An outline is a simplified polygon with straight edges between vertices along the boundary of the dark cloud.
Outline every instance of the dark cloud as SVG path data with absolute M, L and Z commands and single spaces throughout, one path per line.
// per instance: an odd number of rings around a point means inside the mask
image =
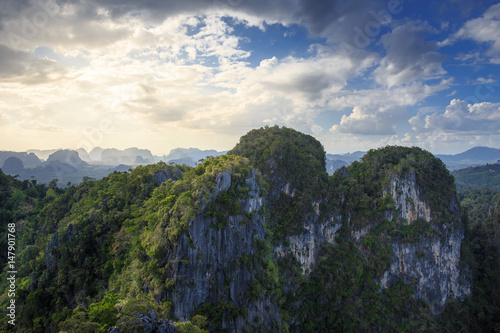
M 434 51 L 437 47 L 437 42 L 426 40 L 426 34 L 437 32 L 425 23 L 419 22 L 408 22 L 407 24 L 400 26 L 382 37 L 381 41 L 386 51 L 386 56 L 381 60 L 381 64 L 374 72 L 374 77 L 378 83 L 389 86 L 408 83 L 418 79 L 429 79 L 444 74 L 441 64 L 445 57 L 444 55 Z
M 293 16 L 295 21 L 307 27 L 312 35 L 320 35 L 327 37 L 333 41 L 346 41 L 353 44 L 356 33 L 356 27 L 363 30 L 365 26 L 370 20 L 374 20 L 370 12 L 377 9 L 384 9 L 381 1 L 353 0 L 352 1 L 342 0 L 333 1 L 329 0 L 317 0 L 313 1 L 305 0 L 300 0 Z
M 325 73 L 319 73 L 311 71 L 311 73 L 298 73 L 297 75 L 293 75 L 291 79 L 287 80 L 289 82 L 276 82 L 262 81 L 263 84 L 273 90 L 280 91 L 287 94 L 295 94 L 299 93 L 304 94 L 311 100 L 321 97 L 322 91 L 332 85 L 332 78 Z
M 314 1 L 300 0 L 298 9 L 294 16 L 300 22 L 310 27 L 310 31 L 315 34 L 319 34 L 324 31 L 326 27 L 342 15 L 341 10 L 342 7 L 340 1 L 318 0 Z
M 0 29 L 4 29 L 3 23 L 5 19 L 18 18 L 20 14 L 25 8 L 29 8 L 31 5 L 29 0 L 2 0 L 0 3 Z
M 111 17 L 115 20 L 128 15 L 142 16 L 145 20 L 158 23 L 169 17 L 181 14 L 196 15 L 202 15 L 215 12 L 224 15 L 245 16 L 260 19 L 269 24 L 275 23 L 290 24 L 298 24 L 306 27 L 311 35 L 315 37 L 323 37 L 333 44 L 345 42 L 351 45 L 355 45 L 356 32 L 360 30 L 364 31 L 371 28 L 373 23 L 379 24 L 374 14 L 388 10 L 388 1 L 374 0 L 300 0 L 296 1 L 284 0 L 192 0 L 188 1 L 182 0 L 171 0 L 167 1 L 151 0 L 142 1 L 130 0 L 92 0 L 80 5 L 86 7 L 89 12 L 82 11 L 82 15 L 92 17 L 91 13 L 97 8 L 106 8 L 109 12 Z M 385 22 L 381 25 L 392 24 L 392 16 Z
M 354 17 L 370 17 L 369 11 L 378 7 L 383 8 L 381 1 L 356 0 L 352 1 L 344 0 L 301 0 L 294 2 L 287 0 L 191 0 L 145 0 L 141 1 L 133 0 L 38 0 L 34 1 L 24 0 L 3 0 L 0 4 L 0 17 L 18 18 L 28 9 L 41 9 L 43 4 L 52 5 L 56 3 L 61 7 L 67 4 L 76 5 L 79 16 L 83 16 L 87 18 L 96 18 L 96 10 L 104 8 L 108 10 L 112 18 L 117 19 L 129 15 L 144 15 L 153 20 L 162 21 L 168 17 L 183 14 L 201 15 L 211 11 L 219 11 L 223 13 L 241 13 L 257 17 L 271 22 L 292 23 L 298 23 L 307 26 L 313 34 L 320 34 L 339 19 L 343 25 L 352 25 Z
M 39 84 L 59 80 L 64 77 L 66 70 L 58 65 L 57 63 L 49 60 L 36 58 L 29 53 L 15 50 L 0 44 L 0 77 L 3 81 L 7 82 L 11 80 L 25 84 Z
M 93 27 L 92 22 L 104 20 L 101 14 L 104 9 L 111 19 L 117 21 L 129 15 L 139 17 L 148 22 L 155 24 L 162 22 L 167 18 L 181 14 L 194 15 L 204 15 L 210 13 L 256 18 L 270 23 L 297 24 L 305 26 L 314 37 L 326 37 L 330 42 L 337 43 L 343 41 L 353 45 L 356 34 L 356 28 L 363 30 L 367 23 L 374 20 L 373 12 L 386 9 L 387 3 L 380 0 L 373 1 L 367 0 L 299 0 L 295 1 L 283 0 L 186 0 L 70 0 L 1 0 L 0 28 L 2 19 L 17 20 L 30 19 L 38 12 L 43 12 L 44 8 L 57 6 L 61 11 L 67 5 L 72 5 L 73 17 L 67 26 L 78 41 L 78 31 L 84 31 Z M 110 38 L 123 36 L 126 32 L 121 31 L 119 36 L 110 36 Z M 102 43 L 101 38 L 92 38 Z
M 157 0 L 147 0 L 143 1 L 129 0 L 91 0 L 79 5 L 91 11 L 86 15 L 91 16 L 90 13 L 97 8 L 106 8 L 113 19 L 118 19 L 128 15 L 140 15 L 146 17 L 150 20 L 157 22 L 161 22 L 166 18 L 181 14 L 200 15 L 213 11 L 217 11 L 221 13 L 232 13 L 239 12 L 267 19 L 279 20 L 284 19 L 289 19 L 293 9 L 289 2 L 283 0 L 277 1 L 266 1 L 258 0 L 254 1 L 246 0 L 169 0 L 165 1 Z
M 29 60 L 30 56 L 28 53 L 14 50 L 4 45 L 0 45 L 0 77 L 6 78 L 9 77 L 21 75 L 26 71 L 26 62 Z

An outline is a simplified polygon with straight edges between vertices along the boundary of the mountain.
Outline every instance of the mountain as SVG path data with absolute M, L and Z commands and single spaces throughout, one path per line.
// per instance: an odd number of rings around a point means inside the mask
M 349 164 L 355 161 L 359 161 L 366 153 L 367 152 L 359 151 L 355 151 L 357 152 L 342 154 L 326 154 L 326 158 L 329 160 L 342 160 L 348 162 Z
M 159 158 L 164 161 L 169 163 L 172 162 L 178 164 L 185 164 L 191 166 L 195 166 L 196 162 L 209 156 L 214 156 L 214 157 L 226 154 L 226 152 L 219 152 L 215 150 L 201 150 L 197 148 L 175 148 L 177 149 L 172 149 L 168 155 L 165 155 Z
M 115 149 L 104 149 L 101 154 L 101 163 L 109 165 L 126 164 L 130 164 L 134 165 L 154 163 L 155 159 L 151 152 L 146 149 L 139 149 L 134 147 L 132 148 L 128 148 L 122 151 Z
M 84 159 L 88 159 L 88 162 L 93 164 L 108 165 L 116 165 L 120 164 L 135 165 L 141 165 L 155 163 L 155 158 L 149 150 L 145 149 L 141 149 L 134 147 L 123 150 L 112 148 L 104 149 L 99 147 L 95 147 L 88 153 L 82 148 L 79 149 L 79 155 Z
M 78 152 L 71 150 L 59 150 L 48 156 L 46 163 L 50 165 L 50 164 L 54 162 L 58 162 L 70 166 L 74 168 L 79 168 L 83 167 L 88 166 L 88 163 L 84 162 L 79 156 Z
M 326 162 L 326 169 L 329 175 L 331 175 L 338 169 L 342 167 L 345 167 L 351 164 L 351 163 L 348 162 L 343 160 L 333 160 L 327 159 Z
M 447 166 L 450 170 L 454 170 L 468 167 L 489 164 L 493 164 L 500 160 L 500 149 L 491 148 L 485 147 L 475 147 L 462 153 L 457 154 L 453 155 L 436 155 L 436 157 L 440 158 Z
M 49 184 L 55 180 L 59 186 L 64 186 L 69 183 L 78 184 L 84 179 L 100 179 L 115 171 L 127 171 L 134 166 L 122 164 L 117 166 L 89 164 L 80 158 L 80 156 L 85 156 L 84 151 L 62 150 L 56 150 L 46 157 L 48 160 L 42 163 L 34 153 L 26 153 L 4 152 L 0 153 L 0 158 L 10 156 L 5 160 L 1 166 L 5 173 L 13 176 L 18 175 L 18 180 L 30 180 L 35 179 L 40 183 Z
M 369 151 L 360 160 L 327 176 L 325 150 L 314 137 L 287 128 L 274 126 L 251 131 L 226 155 L 208 158 L 195 167 L 161 163 L 137 167 L 128 172 L 114 172 L 99 180 L 88 179 L 65 190 L 28 181 L 20 182 L 0 172 L 0 210 L 8 223 L 16 222 L 17 239 L 16 332 L 176 332 L 208 332 L 447 331 L 492 331 L 500 318 L 499 269 L 495 262 L 500 245 L 495 241 L 499 225 L 494 214 L 472 227 L 461 210 L 452 176 L 441 161 L 422 149 L 392 146 Z M 5 309 L 9 303 L 8 284 L 0 284 L 0 303 Z M 1 328 L 7 331 L 9 316 L 0 318 Z M 8 260 L 5 253 L 0 253 L 2 264 Z
M 353 161 L 359 161 L 367 152 L 358 151 L 353 153 L 339 154 L 326 154 L 326 169 L 329 175 L 331 175 L 338 169 L 342 167 L 350 165 Z
M 500 159 L 500 149 L 491 148 L 485 147 L 474 147 L 462 153 L 457 154 L 453 155 L 436 155 L 436 157 L 440 158 L 444 161 L 456 161 L 469 160 L 492 161 L 496 161 Z
M 105 150 L 99 147 L 95 147 L 88 153 L 91 160 L 94 161 L 100 161 L 101 159 L 102 152 Z
M 42 163 L 38 157 L 34 154 L 32 153 L 20 152 L 4 151 L 0 151 L 0 166 L 3 166 L 6 160 L 11 157 L 15 157 L 19 159 L 23 162 L 23 166 L 26 168 L 33 168 L 41 165 Z
M 82 148 L 79 148 L 75 151 L 77 151 L 79 158 L 88 163 L 92 162 L 92 160 L 89 154 L 86 150 Z
M 17 174 L 20 180 L 25 180 L 35 178 L 39 181 L 48 184 L 55 179 L 58 179 L 60 185 L 69 183 L 76 184 L 80 183 L 84 177 L 98 179 L 105 177 L 111 171 L 126 171 L 138 165 L 146 165 L 162 160 L 173 163 L 194 166 L 198 160 L 211 156 L 218 156 L 226 153 L 213 150 L 202 150 L 194 148 L 185 149 L 181 148 L 172 150 L 169 155 L 161 157 L 155 156 L 147 149 L 129 148 L 122 150 L 112 148 L 108 149 L 97 147 L 88 153 L 82 148 L 75 151 L 71 150 L 32 150 L 31 154 L 12 152 L 0 152 L 0 165 L 6 173 L 13 176 Z M 40 154 L 46 161 L 42 162 L 35 153 Z M 5 160 L 12 158 L 6 165 Z M 18 163 L 19 159 L 22 163 Z
M 31 149 L 26 152 L 30 154 L 35 154 L 38 158 L 44 161 L 46 161 L 50 155 L 54 153 L 59 150 L 63 150 L 61 149 L 53 149 L 45 150 L 35 149 Z
M 12 156 L 8 158 L 7 158 L 3 164 L 2 168 L 6 173 L 15 175 L 24 170 L 24 165 L 21 159 L 20 159 L 16 157 Z

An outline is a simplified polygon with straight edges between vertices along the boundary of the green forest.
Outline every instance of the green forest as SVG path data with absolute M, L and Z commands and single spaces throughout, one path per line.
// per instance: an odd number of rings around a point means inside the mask
M 338 170 L 331 176 L 326 173 L 324 148 L 315 138 L 289 128 L 274 126 L 251 131 L 226 155 L 202 159 L 195 167 L 161 163 L 137 167 L 126 172 L 115 172 L 100 180 L 87 179 L 79 185 L 59 188 L 56 180 L 42 185 L 34 179 L 21 181 L 0 171 L 0 261 L 3 268 L 0 285 L 0 302 L 5 315 L 0 316 L 0 331 L 5 332 L 108 332 L 156 332 L 156 328 L 148 329 L 141 316 L 152 313 L 160 321 L 171 321 L 178 332 L 233 332 L 238 321 L 246 332 L 492 332 L 500 330 L 500 192 L 496 180 L 500 171 L 494 166 L 451 174 L 440 160 L 423 149 L 392 146 L 371 150 L 360 161 Z M 442 228 L 455 228 L 462 232 L 460 267 L 470 284 L 470 296 L 463 299 L 449 299 L 439 314 L 418 295 L 418 282 L 399 279 L 383 290 L 379 281 L 393 261 L 393 244 L 421 244 L 444 237 Z M 214 234 L 226 242 L 234 242 L 222 236 L 250 229 L 256 236 L 247 242 L 252 250 L 218 271 L 214 266 L 220 262 L 204 257 L 193 236 L 194 224 L 205 220 Z M 338 215 L 341 226 L 333 242 L 319 244 L 316 262 L 310 274 L 303 274 L 300 263 L 290 251 L 281 256 L 276 255 L 278 248 L 290 249 L 290 241 L 304 232 L 304 221 L 319 224 L 332 220 Z M 413 223 L 393 217 L 400 213 L 388 190 L 396 176 L 406 179 L 412 174 L 422 190 L 421 200 L 428 203 L 432 214 L 432 224 L 418 218 Z M 183 307 L 177 303 L 182 292 L 202 288 L 194 282 L 183 278 L 181 269 L 202 270 L 223 275 L 224 285 L 213 283 L 207 287 L 208 298 L 182 321 L 175 310 Z M 239 275 L 251 277 L 241 299 L 235 299 L 233 287 Z M 173 262 L 172 258 L 186 242 L 189 253 L 198 253 L 197 257 Z M 359 239 L 352 238 L 353 232 L 369 227 L 369 231 Z M 6 315 L 15 298 L 15 319 Z M 8 277 L 16 270 L 14 292 Z
M 463 169 L 453 171 L 453 175 L 455 179 L 456 186 L 459 191 L 470 189 L 488 188 L 496 191 L 500 191 L 500 164 L 489 164 L 483 166 L 471 167 Z

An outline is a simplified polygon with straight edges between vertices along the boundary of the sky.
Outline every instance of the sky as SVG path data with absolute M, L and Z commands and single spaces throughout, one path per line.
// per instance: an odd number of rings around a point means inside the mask
M 328 153 L 345 153 L 392 145 L 418 146 L 437 154 L 455 154 L 476 146 L 500 147 L 500 2 L 483 0 L 413 1 L 407 0 L 114 0 L 0 0 L 0 150 L 25 151 L 29 149 L 83 148 L 89 151 L 94 147 L 117 148 L 140 147 L 160 156 L 177 147 L 224 150 L 231 149 L 245 133 L 255 128 L 277 125 L 290 127 L 318 138 Z

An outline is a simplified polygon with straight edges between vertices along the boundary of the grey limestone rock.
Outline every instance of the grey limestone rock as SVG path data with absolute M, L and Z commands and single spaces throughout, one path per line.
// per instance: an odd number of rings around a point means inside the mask
M 424 190 L 419 186 L 414 172 L 404 178 L 396 174 L 391 179 L 389 193 L 395 202 L 397 211 L 389 213 L 390 218 L 395 217 L 398 221 L 412 224 L 418 219 L 427 222 L 437 232 L 432 236 L 422 236 L 411 242 L 392 241 L 393 259 L 389 270 L 385 272 L 380 281 L 383 290 L 399 279 L 401 279 L 406 283 L 417 281 L 416 297 L 424 300 L 428 303 L 435 314 L 440 314 L 447 300 L 457 298 L 462 300 L 470 295 L 470 284 L 467 269 L 461 270 L 460 260 L 461 252 L 461 244 L 464 237 L 464 228 L 459 226 L 460 212 L 457 200 L 454 196 L 448 199 L 450 203 L 449 210 L 453 218 L 451 222 L 434 221 L 434 217 L 429 204 L 425 199 L 423 195 Z
M 201 304 L 208 303 L 216 303 L 220 301 L 230 301 L 236 308 L 246 308 L 246 316 L 225 316 L 222 325 L 231 332 L 242 332 L 244 327 L 252 323 L 259 323 L 259 330 L 272 332 L 281 326 L 278 306 L 267 296 L 250 301 L 246 296 L 252 282 L 258 273 L 259 267 L 251 269 L 244 264 L 243 258 L 252 258 L 256 252 L 256 242 L 265 240 L 266 234 L 263 224 L 265 219 L 259 214 L 263 201 L 254 171 L 244 185 L 250 189 L 248 194 L 240 200 L 240 207 L 247 213 L 252 215 L 239 214 L 227 217 L 227 224 L 223 227 L 217 227 L 217 218 L 201 214 L 192 221 L 188 231 L 179 238 L 178 245 L 166 254 L 172 274 L 171 278 L 175 280 L 175 287 L 170 296 L 174 316 L 182 321 L 186 321 Z M 231 186 L 231 174 L 227 171 L 218 175 L 215 180 L 215 190 L 211 197 L 213 200 L 224 191 L 228 190 Z
M 153 178 L 158 186 L 159 185 L 164 182 L 170 179 L 174 181 L 179 179 L 180 178 L 182 173 L 180 169 L 178 167 L 175 171 L 171 171 L 173 170 L 169 168 L 166 169 L 155 173 L 153 177 Z
M 218 174 L 215 181 L 215 185 L 216 187 L 214 195 L 216 196 L 221 192 L 226 191 L 230 188 L 231 184 L 231 174 L 228 172 L 230 171 L 226 171 L 223 173 Z
M 159 320 L 154 310 L 150 310 L 147 314 L 139 314 L 135 316 L 138 319 L 134 319 L 139 322 L 133 324 L 143 328 L 144 332 L 149 333 L 178 333 L 172 320 Z M 119 325 L 115 327 L 109 328 L 108 333 L 121 333 L 124 323 L 120 323 Z

